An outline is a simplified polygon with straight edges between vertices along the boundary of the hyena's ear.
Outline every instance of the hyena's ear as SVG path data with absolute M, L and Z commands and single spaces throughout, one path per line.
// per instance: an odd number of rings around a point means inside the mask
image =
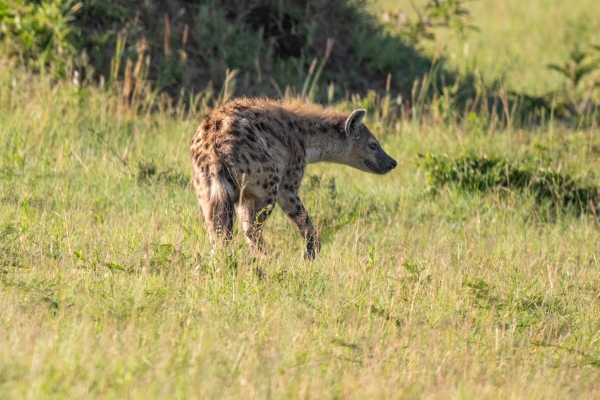
M 366 114 L 366 110 L 362 109 L 358 109 L 353 111 L 347 119 L 345 123 L 345 131 L 348 136 L 351 133 L 360 126 L 362 120 Z

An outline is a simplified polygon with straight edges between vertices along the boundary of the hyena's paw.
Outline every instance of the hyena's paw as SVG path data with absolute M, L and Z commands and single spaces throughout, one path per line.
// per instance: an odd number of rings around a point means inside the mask
M 253 255 L 254 256 L 260 258 L 258 259 L 263 259 L 267 257 L 269 254 L 269 250 L 267 245 L 261 237 L 261 240 L 260 240 L 256 242 L 249 241 L 249 246 Z
M 304 255 L 304 259 L 312 261 L 314 261 L 314 260 L 316 256 L 320 251 L 320 243 L 319 238 L 313 235 L 307 242 Z

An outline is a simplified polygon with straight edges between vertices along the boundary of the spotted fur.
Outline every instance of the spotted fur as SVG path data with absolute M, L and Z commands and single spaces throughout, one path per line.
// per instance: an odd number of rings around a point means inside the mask
M 319 242 L 308 214 L 298 195 L 298 191 L 307 164 L 322 161 L 345 164 L 367 172 L 385 174 L 396 166 L 396 162 L 384 152 L 372 133 L 361 123 L 366 110 L 355 110 L 349 115 L 338 110 L 296 102 L 241 98 L 233 100 L 214 110 L 201 121 L 190 144 L 190 152 L 194 169 L 193 181 L 198 199 L 203 212 L 209 234 L 215 246 L 221 240 L 231 240 L 234 214 L 240 219 L 248 241 L 253 248 L 259 250 L 263 249 L 262 232 L 263 224 L 277 203 L 301 233 L 305 241 L 305 257 L 313 260 L 319 249 Z

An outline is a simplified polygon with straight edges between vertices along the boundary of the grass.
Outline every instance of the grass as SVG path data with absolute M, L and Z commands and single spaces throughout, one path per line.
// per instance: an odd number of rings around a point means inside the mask
M 418 153 L 446 154 L 451 158 L 467 153 L 523 158 L 532 155 L 543 156 L 556 169 L 595 183 L 593 172 L 600 168 L 599 141 L 594 129 L 575 131 L 552 127 L 552 134 L 542 130 L 491 133 L 444 125 L 422 126 L 410 121 L 391 121 L 395 135 L 371 119 L 374 131 L 400 166 L 387 176 L 368 175 L 341 166 L 311 165 L 300 193 L 323 237 L 323 252 L 313 264 L 302 260 L 302 240 L 278 209 L 267 223 L 266 234 L 271 256 L 262 261 L 252 258 L 238 231 L 233 244 L 213 258 L 189 180 L 191 171 L 187 146 L 199 117 L 165 105 L 163 113 L 137 115 L 124 109 L 120 100 L 94 88 L 75 89 L 72 85 L 1 66 L 0 77 L 0 325 L 0 398 L 307 398 L 591 398 L 600 395 L 600 279 L 598 273 L 599 221 L 590 215 L 559 214 L 553 219 L 542 218 L 534 197 L 522 191 L 503 190 L 471 193 L 446 185 L 433 196 L 427 192 L 426 171 L 418 167 Z
M 547 68 L 548 64 L 562 64 L 576 45 L 600 44 L 600 34 L 595 27 L 600 26 L 600 3 L 593 0 L 585 0 L 573 3 L 550 0 L 539 0 L 524 2 L 516 0 L 496 1 L 479 0 L 465 3 L 472 16 L 471 23 L 478 27 L 481 31 L 469 33 L 466 41 L 459 40 L 451 30 L 439 29 L 435 31 L 437 40 L 433 43 L 425 43 L 425 48 L 432 54 L 439 54 L 447 57 L 451 64 L 461 71 L 478 70 L 487 82 L 503 76 L 508 90 L 512 90 L 538 96 L 561 89 L 564 82 L 559 74 Z M 385 10 L 396 11 L 400 10 L 412 18 L 417 17 L 410 0 L 373 0 L 371 10 L 380 13 Z M 420 0 L 413 3 L 420 8 L 428 1 Z

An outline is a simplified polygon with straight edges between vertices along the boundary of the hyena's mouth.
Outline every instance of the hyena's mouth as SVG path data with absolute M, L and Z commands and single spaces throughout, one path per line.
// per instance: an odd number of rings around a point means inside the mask
M 368 160 L 364 160 L 364 164 L 373 172 L 379 174 L 384 174 L 390 171 L 387 170 L 384 170 Z

